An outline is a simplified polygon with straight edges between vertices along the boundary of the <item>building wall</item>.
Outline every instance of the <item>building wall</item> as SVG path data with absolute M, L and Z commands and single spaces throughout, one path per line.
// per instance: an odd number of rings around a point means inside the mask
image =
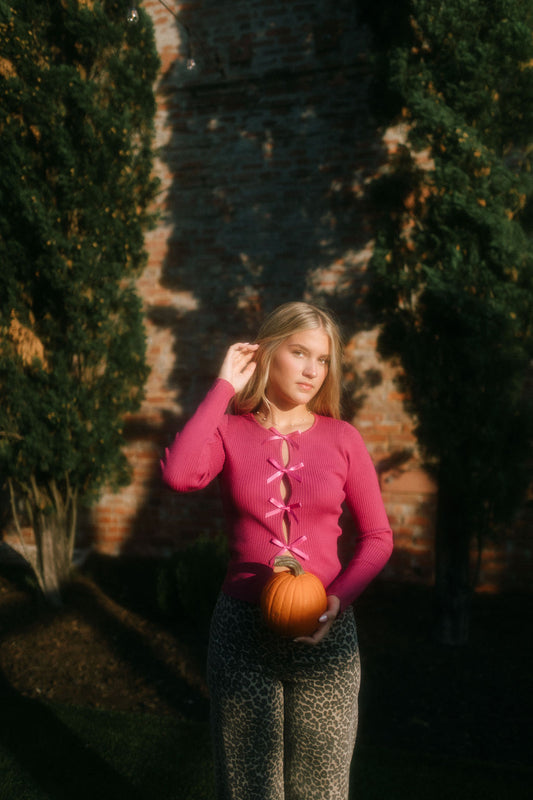
M 375 231 L 367 202 L 369 187 L 405 133 L 400 129 L 378 129 L 367 104 L 371 81 L 368 32 L 358 23 L 356 3 L 349 0 L 196 0 L 166 3 L 179 21 L 157 0 L 142 3 L 153 18 L 162 67 L 157 87 L 157 129 L 160 225 L 147 236 L 148 264 L 138 286 L 145 303 L 150 377 L 142 411 L 130 424 L 128 448 L 134 472 L 133 483 L 118 495 L 106 495 L 92 514 L 89 534 L 95 547 L 106 553 L 169 553 L 201 532 L 211 534 L 223 528 L 216 487 L 192 496 L 175 495 L 160 485 L 159 456 L 207 390 L 228 343 L 252 337 L 263 314 L 281 302 L 302 298 L 326 303 L 340 319 L 346 339 L 345 412 L 362 433 L 378 470 L 384 499 L 395 534 L 396 550 L 385 573 L 392 578 L 431 581 L 436 487 L 421 467 L 412 430 L 395 382 L 396 369 L 380 359 L 376 351 L 377 331 L 363 304 Z M 527 539 L 528 521 L 524 519 L 502 546 L 486 549 L 480 584 L 486 588 L 528 585 L 531 551 Z
M 263 314 L 280 303 L 301 298 L 326 303 L 339 318 L 346 338 L 345 416 L 359 428 L 378 469 L 383 495 L 395 534 L 396 550 L 384 574 L 397 579 L 431 581 L 436 487 L 420 465 L 413 429 L 396 385 L 397 368 L 381 360 L 376 350 L 377 330 L 363 303 L 375 232 L 368 202 L 369 187 L 405 134 L 401 128 L 380 131 L 368 107 L 371 77 L 368 31 L 358 22 L 354 0 L 165 0 L 170 12 L 157 0 L 141 3 L 153 19 L 162 66 L 157 86 L 156 143 L 160 151 L 155 169 L 161 180 L 159 226 L 147 235 L 148 264 L 137 285 L 145 304 L 150 375 L 142 411 L 128 422 L 128 452 L 134 473 L 131 485 L 117 495 L 106 494 L 85 521 L 84 542 L 107 554 L 168 554 L 201 532 L 211 534 L 223 528 L 216 487 L 188 497 L 165 490 L 159 479 L 159 457 L 210 385 L 228 343 L 252 337 Z M 519 532 L 486 554 L 481 584 L 487 588 L 527 585 L 516 564 L 532 567 L 525 522 Z

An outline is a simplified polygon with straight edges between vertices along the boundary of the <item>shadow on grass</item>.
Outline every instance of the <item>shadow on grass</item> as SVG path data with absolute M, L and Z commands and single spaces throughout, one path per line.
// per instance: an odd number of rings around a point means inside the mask
M 60 615 L 69 613 L 74 605 L 78 617 L 103 637 L 125 667 L 149 683 L 172 713 L 183 721 L 182 727 L 172 728 L 167 746 L 163 748 L 164 722 L 149 726 L 141 716 L 124 715 L 116 725 L 117 715 L 106 716 L 103 712 L 75 709 L 59 712 L 56 706 L 25 696 L 17 691 L 0 667 L 0 800 L 88 800 L 127 797 L 131 800 L 154 797 L 152 789 L 166 776 L 165 783 L 175 787 L 170 793 L 156 792 L 156 796 L 179 797 L 179 778 L 174 765 L 169 776 L 162 757 L 163 752 L 173 765 L 181 763 L 175 747 L 188 754 L 183 772 L 197 762 L 192 756 L 198 745 L 187 726 L 207 718 L 207 700 L 201 690 L 201 681 L 168 666 L 152 641 L 152 630 L 140 631 L 131 626 L 119 606 L 114 606 L 98 587 L 80 576 L 67 593 L 70 603 L 63 609 L 51 609 L 36 598 L 23 570 L 9 568 L 1 573 L 14 588 L 13 598 L 3 597 L 0 619 L 0 641 L 48 628 Z M 42 644 L 35 647 L 34 662 L 39 663 Z M 148 776 L 144 782 L 146 794 L 142 788 L 144 775 Z M 159 743 L 154 751 L 153 740 Z
M 208 702 L 201 675 L 184 666 L 180 675 L 166 664 L 157 654 L 148 634 L 144 635 L 111 611 L 104 595 L 96 585 L 80 578 L 76 584 L 76 605 L 86 621 L 103 633 L 117 655 L 142 677 L 146 677 L 157 692 L 158 696 L 180 717 L 205 721 L 208 715 Z
M 2 710 L 2 725 L 0 729 L 0 800 L 116 800 L 121 797 L 133 800 L 208 800 L 213 796 L 210 755 L 209 733 L 207 724 L 141 715 L 49 705 L 22 697 L 0 678 Z
M 157 640 L 157 622 L 155 614 L 143 614 L 138 604 L 133 611 L 145 623 L 138 626 L 131 624 L 129 613 L 103 591 L 98 584 L 80 574 L 75 577 L 71 585 L 64 590 L 65 604 L 63 608 L 52 608 L 39 598 L 35 588 L 30 585 L 24 570 L 0 565 L 2 578 L 9 581 L 15 590 L 14 600 L 4 599 L 0 610 L 0 643 L 9 636 L 25 635 L 52 627 L 61 615 L 75 613 L 81 622 L 88 624 L 106 644 L 119 661 L 139 680 L 149 685 L 157 696 L 166 706 L 169 712 L 188 719 L 206 720 L 208 715 L 207 691 L 194 654 L 173 635 L 179 655 L 178 663 L 171 665 L 165 661 L 165 656 Z M 57 673 L 58 681 L 70 679 L 67 673 Z M 153 620 L 155 627 L 150 627 Z
M 89 800 L 122 797 L 140 800 L 141 796 L 127 779 L 118 774 L 100 755 L 93 751 L 84 738 L 78 736 L 56 716 L 50 708 L 38 701 L 25 698 L 12 688 L 4 675 L 0 672 L 0 694 L 2 710 L 2 723 L 0 727 L 0 747 L 3 755 L 0 759 L 4 764 L 0 794 L 1 800 L 19 800 L 29 797 L 49 797 L 55 800 Z
M 208 724 L 204 723 L 116 712 L 53 706 L 12 698 L 12 705 L 8 704 L 0 746 L 0 768 L 3 778 L 0 788 L 0 800 L 51 800 L 137 798 L 165 800 L 214 800 Z M 358 743 L 352 767 L 350 800 L 450 800 L 525 800 L 530 797 L 533 769 L 527 767 L 426 754 L 410 750 L 392 749 Z

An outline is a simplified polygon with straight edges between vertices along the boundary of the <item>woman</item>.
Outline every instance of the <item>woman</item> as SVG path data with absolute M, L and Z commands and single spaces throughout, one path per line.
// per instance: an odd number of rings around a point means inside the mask
M 230 556 L 228 570 L 211 624 L 208 667 L 218 800 L 347 800 L 349 769 L 355 740 L 360 669 L 355 624 L 351 604 L 387 562 L 392 548 L 392 535 L 380 494 L 375 470 L 358 432 L 348 423 L 340 421 L 339 406 L 342 349 L 338 329 L 328 313 L 300 301 L 279 306 L 264 322 L 255 344 L 239 343 L 229 348 L 215 384 L 165 456 L 163 479 L 178 492 L 203 488 L 218 475 L 228 529 Z M 273 570 L 277 555 L 290 553 L 322 580 L 328 595 L 327 611 L 318 619 L 314 634 L 292 640 L 282 639 L 264 625 L 258 603 L 263 586 Z M 359 530 L 354 554 L 343 570 L 338 559 L 339 518 L 345 501 Z

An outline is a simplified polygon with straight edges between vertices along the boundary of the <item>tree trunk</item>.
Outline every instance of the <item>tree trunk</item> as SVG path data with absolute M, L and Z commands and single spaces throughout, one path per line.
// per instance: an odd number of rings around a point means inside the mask
M 70 572 L 70 565 L 67 553 L 67 537 L 64 522 L 56 513 L 49 514 L 38 514 L 34 522 L 34 532 L 37 545 L 37 575 L 40 587 L 47 602 L 54 606 L 60 606 L 62 602 L 61 592 L 64 585 L 68 580 Z
M 61 490 L 55 480 L 46 487 L 38 486 L 35 478 L 31 478 L 31 486 L 25 489 L 24 497 L 27 514 L 33 530 L 36 549 L 36 554 L 26 548 L 17 510 L 16 492 L 13 483 L 9 482 L 12 511 L 21 542 L 23 553 L 34 572 L 41 590 L 47 602 L 57 606 L 62 604 L 62 589 L 70 578 L 77 520 L 77 492 L 71 489 L 67 475 Z
M 470 576 L 470 548 L 471 534 L 459 501 L 453 492 L 449 492 L 440 484 L 436 526 L 435 569 L 435 636 L 440 643 L 452 645 L 463 645 L 468 641 L 471 605 L 472 588 Z

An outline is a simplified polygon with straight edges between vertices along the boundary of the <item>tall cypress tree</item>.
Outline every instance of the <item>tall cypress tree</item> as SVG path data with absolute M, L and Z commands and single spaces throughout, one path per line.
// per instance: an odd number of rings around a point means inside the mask
M 462 642 L 467 638 L 472 577 L 471 548 L 511 519 L 524 496 L 531 456 L 531 404 L 525 387 L 533 348 L 533 260 L 530 235 L 532 183 L 531 166 L 531 133 L 533 129 L 533 5 L 530 0 L 413 0 L 402 5 L 402 24 L 388 29 L 386 13 L 376 17 L 371 5 L 364 4 L 381 50 L 381 67 L 375 89 L 383 122 L 402 121 L 408 136 L 391 162 L 389 173 L 373 186 L 380 219 L 373 263 L 375 278 L 372 300 L 383 324 L 380 345 L 383 355 L 400 359 L 407 401 L 416 421 L 416 434 L 429 467 L 436 474 L 439 492 L 436 537 L 437 632 L 441 641 Z
M 93 500 L 104 485 L 117 487 L 128 481 L 128 467 L 123 451 L 123 415 L 138 408 L 147 374 L 141 305 L 133 282 L 145 262 L 143 232 L 151 222 L 150 205 L 157 187 L 152 175 L 152 142 L 155 105 L 152 87 L 159 65 L 149 18 L 140 10 L 138 25 L 127 25 L 128 0 L 29 0 L 21 4 L 0 0 L 0 483 L 8 484 L 16 525 L 32 524 L 37 547 L 32 562 L 44 593 L 56 599 L 70 571 L 79 502 Z

